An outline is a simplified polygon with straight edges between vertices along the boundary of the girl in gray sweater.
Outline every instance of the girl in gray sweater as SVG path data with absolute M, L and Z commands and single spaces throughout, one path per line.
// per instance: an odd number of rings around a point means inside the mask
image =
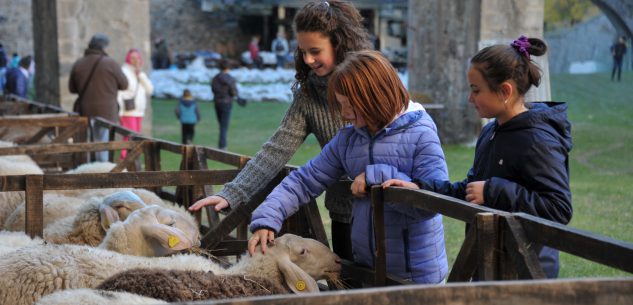
M 295 54 L 296 80 L 293 86 L 294 99 L 279 127 L 269 140 L 263 145 L 261 149 L 232 182 L 226 184 L 218 194 L 200 200 L 190 207 L 189 211 L 196 211 L 205 206 L 214 205 L 216 212 L 229 206 L 233 208 L 240 204 L 247 202 L 270 181 L 285 165 L 310 133 L 314 134 L 321 146 L 325 146 L 343 125 L 342 119 L 333 116 L 327 101 L 327 82 L 330 74 L 336 66 L 344 60 L 346 52 L 359 50 L 372 49 L 368 34 L 362 23 L 362 18 L 358 10 L 349 3 L 336 0 L 330 1 L 315 1 L 307 4 L 295 15 L 294 28 L 298 44 Z M 351 219 L 351 197 L 327 191 L 325 202 L 332 220 L 332 237 L 333 251 L 343 258 L 351 259 L 350 225 Z

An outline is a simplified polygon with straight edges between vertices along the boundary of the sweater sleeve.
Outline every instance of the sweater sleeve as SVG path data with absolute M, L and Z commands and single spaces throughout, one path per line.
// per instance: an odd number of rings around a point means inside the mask
M 270 228 L 277 232 L 281 229 L 282 224 L 285 219 L 296 212 L 300 206 L 308 202 L 319 195 L 328 187 L 339 180 L 340 176 L 344 174 L 344 169 L 336 150 L 337 144 L 340 137 L 340 133 L 327 144 L 318 156 L 311 160 L 303 166 L 289 174 L 269 195 L 266 199 L 253 213 L 251 221 L 250 230 L 255 231 L 263 227 Z
M 246 165 L 234 180 L 226 184 L 223 189 L 217 195 L 226 199 L 232 208 L 234 208 L 241 203 L 249 201 L 251 197 L 266 186 L 272 179 L 287 163 L 308 135 L 308 128 L 305 116 L 302 108 L 302 103 L 309 102 L 305 99 L 295 97 L 294 101 L 289 108 L 279 127 L 272 136 Z
M 497 177 L 493 177 L 486 182 L 484 189 L 484 197 L 485 205 L 493 208 L 511 212 L 522 212 L 560 223 L 567 224 L 571 219 L 572 213 L 571 196 L 567 164 L 567 150 L 561 145 L 555 145 L 546 141 L 534 144 L 522 159 L 519 175 L 525 180 L 524 185 L 505 179 Z

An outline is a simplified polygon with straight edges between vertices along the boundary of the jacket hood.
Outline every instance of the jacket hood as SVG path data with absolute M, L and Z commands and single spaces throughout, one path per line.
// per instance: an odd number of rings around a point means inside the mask
M 531 102 L 525 104 L 529 110 L 516 116 L 501 126 L 496 125 L 498 133 L 504 130 L 510 131 L 529 128 L 535 128 L 541 130 L 550 134 L 556 138 L 570 151 L 572 147 L 571 132 L 571 124 L 567 118 L 567 104 L 560 102 Z
M 402 113 L 393 121 L 385 127 L 377 132 L 375 136 L 382 134 L 392 134 L 403 131 L 408 127 L 415 124 L 424 124 L 425 116 L 425 111 L 423 106 L 417 103 L 410 101 L 408 106 L 406 110 Z M 359 128 L 354 127 L 356 131 L 362 134 L 369 136 L 369 131 L 368 133 L 367 127 L 363 127 Z

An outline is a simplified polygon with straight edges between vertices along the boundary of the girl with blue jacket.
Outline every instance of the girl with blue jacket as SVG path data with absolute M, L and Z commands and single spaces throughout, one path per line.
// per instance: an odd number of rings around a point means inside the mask
M 377 51 L 359 51 L 349 53 L 343 62 L 336 67 L 328 82 L 328 100 L 338 116 L 353 124 L 342 128 L 317 157 L 311 160 L 285 178 L 253 213 L 250 228 L 253 234 L 248 244 L 249 253 L 254 253 L 256 245 L 261 244 L 262 253 L 266 251 L 268 242 L 273 242 L 275 234 L 280 230 L 284 219 L 296 212 L 301 205 L 316 197 L 345 174 L 355 178 L 351 188 L 356 197 L 352 211 L 352 250 L 355 263 L 373 267 L 375 249 L 371 205 L 366 193 L 366 186 L 380 184 L 392 178 L 407 180 L 448 180 L 447 167 L 434 122 L 421 105 L 409 101 L 409 96 L 391 64 Z M 385 208 L 385 241 L 387 248 L 387 272 L 420 283 L 439 283 L 446 277 L 448 270 L 441 215 L 394 203 L 386 203 Z
M 494 119 L 483 128 L 476 145 L 474 163 L 465 180 L 456 183 L 433 179 L 422 179 L 416 183 L 396 180 L 388 181 L 382 186 L 392 186 L 418 187 L 496 209 L 512 212 L 522 212 L 563 224 L 569 223 L 572 215 L 571 194 L 569 180 L 568 155 L 572 147 L 571 138 L 571 125 L 566 116 L 567 107 L 565 103 L 549 102 L 525 102 L 525 94 L 532 85 L 538 86 L 541 78 L 540 70 L 529 57 L 543 55 L 548 48 L 541 39 L 521 37 L 509 45 L 495 45 L 483 49 L 472 58 L 470 68 L 467 75 L 471 90 L 469 99 L 481 117 Z M 553 278 L 558 277 L 559 263 L 558 250 L 543 246 L 538 252 L 541 264 L 547 276 Z

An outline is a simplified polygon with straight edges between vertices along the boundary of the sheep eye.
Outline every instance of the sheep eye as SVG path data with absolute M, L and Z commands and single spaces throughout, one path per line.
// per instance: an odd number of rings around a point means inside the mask
M 305 248 L 300 251 L 300 255 L 305 255 L 307 251 Z

